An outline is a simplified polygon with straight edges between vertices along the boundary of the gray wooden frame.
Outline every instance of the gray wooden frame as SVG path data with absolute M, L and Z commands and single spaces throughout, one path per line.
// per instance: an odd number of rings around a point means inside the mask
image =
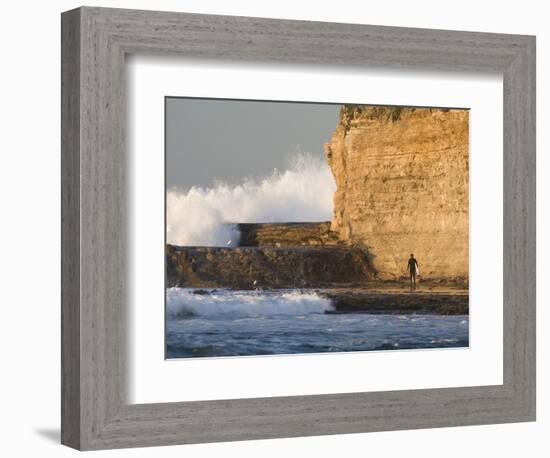
M 205 15 L 85 7 L 62 13 L 62 443 L 82 450 L 346 433 L 526 421 L 535 420 L 535 37 L 527 36 Z M 125 54 L 147 53 L 216 58 L 258 60 L 275 62 L 388 66 L 425 69 L 460 70 L 503 73 L 504 84 L 504 385 L 174 403 L 129 405 L 125 396 L 126 224 L 125 77 Z

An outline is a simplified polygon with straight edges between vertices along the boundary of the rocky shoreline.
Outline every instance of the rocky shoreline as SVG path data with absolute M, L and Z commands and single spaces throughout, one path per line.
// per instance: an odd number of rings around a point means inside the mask
M 381 314 L 402 314 L 467 315 L 469 311 L 469 295 L 467 291 L 445 292 L 418 292 L 364 291 L 348 290 L 346 291 L 332 291 L 320 292 L 320 295 L 331 299 L 335 310 L 327 313 L 358 313 Z
M 241 235 L 238 247 L 198 247 L 166 245 L 166 287 L 192 288 L 195 294 L 211 294 L 217 289 L 248 291 L 269 291 L 286 290 L 316 292 L 319 296 L 330 299 L 335 309 L 327 313 L 467 315 L 469 311 L 468 277 L 464 276 L 447 276 L 439 278 L 432 276 L 424 276 L 417 278 L 417 290 L 411 293 L 408 276 L 404 275 L 390 279 L 381 279 L 373 265 L 373 256 L 365 246 L 342 243 L 331 229 L 329 222 L 309 223 L 289 222 L 285 223 L 238 224 Z
M 297 291 L 314 292 L 321 296 L 330 300 L 335 309 L 324 313 L 331 314 L 364 313 L 373 314 L 394 314 L 405 315 L 409 314 L 428 315 L 469 315 L 469 291 L 452 286 L 448 287 L 432 287 L 411 292 L 403 288 L 398 289 L 393 281 L 390 285 L 380 285 L 376 288 L 371 289 L 361 288 L 307 289 L 298 289 Z M 197 289 L 192 292 L 198 295 L 205 295 L 216 294 L 216 290 Z

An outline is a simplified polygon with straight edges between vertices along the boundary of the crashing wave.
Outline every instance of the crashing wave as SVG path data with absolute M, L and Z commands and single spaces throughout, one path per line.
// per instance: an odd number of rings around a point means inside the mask
M 239 231 L 234 223 L 283 222 L 295 221 L 306 222 L 326 221 L 332 219 L 333 195 L 336 188 L 333 176 L 325 160 L 302 154 L 295 158 L 290 168 L 284 172 L 274 171 L 271 175 L 259 180 L 247 179 L 235 187 L 221 182 L 211 188 L 193 187 L 187 191 L 174 189 L 167 192 L 167 243 L 185 246 L 237 246 L 239 241 Z
M 166 289 L 166 309 L 167 317 L 179 319 L 199 316 L 210 317 L 255 317 L 279 315 L 294 316 L 300 316 L 314 314 L 320 314 L 333 309 L 330 299 L 325 298 L 314 292 L 307 292 L 295 290 L 289 291 L 240 291 L 218 290 L 209 294 L 195 294 L 194 289 L 178 288 L 174 287 Z

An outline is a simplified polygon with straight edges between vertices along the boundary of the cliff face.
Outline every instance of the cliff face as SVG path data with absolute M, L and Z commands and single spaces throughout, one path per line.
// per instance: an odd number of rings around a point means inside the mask
M 340 115 L 340 121 L 329 143 L 325 144 L 325 154 L 336 181 L 337 189 L 334 198 L 334 213 L 331 228 L 338 233 L 343 242 L 367 246 L 379 278 L 396 278 L 406 274 L 407 259 L 412 252 L 417 258 L 422 276 L 435 278 L 468 277 L 469 249 L 469 112 L 465 110 L 447 110 L 422 108 L 364 107 L 343 106 Z

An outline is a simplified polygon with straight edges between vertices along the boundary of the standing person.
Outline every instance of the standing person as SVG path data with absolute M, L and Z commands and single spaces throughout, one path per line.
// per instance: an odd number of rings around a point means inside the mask
M 418 269 L 418 263 L 413 254 L 411 254 L 409 259 L 408 261 L 408 265 L 407 267 L 409 272 L 410 278 L 410 284 L 411 292 L 416 290 L 416 276 Z

